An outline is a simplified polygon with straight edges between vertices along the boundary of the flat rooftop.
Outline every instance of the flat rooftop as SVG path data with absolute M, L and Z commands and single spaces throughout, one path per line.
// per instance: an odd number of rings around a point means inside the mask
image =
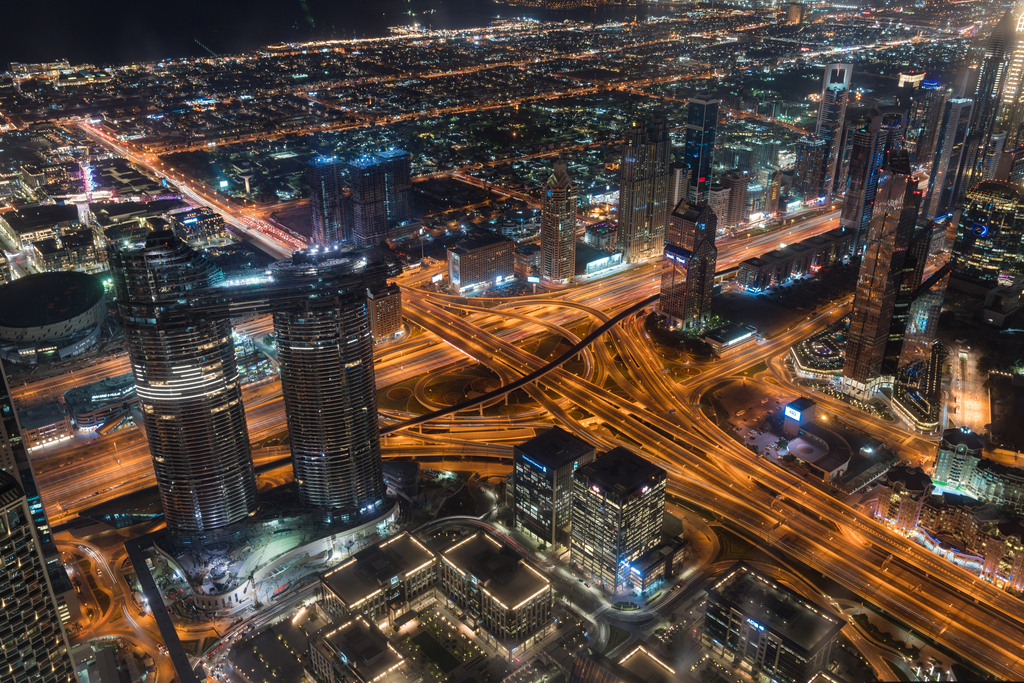
M 376 626 L 370 624 L 361 617 L 357 617 L 340 624 L 336 623 L 322 629 L 316 636 L 328 651 L 332 651 L 342 668 L 351 671 L 356 680 L 367 683 L 381 679 L 402 665 L 404 658 L 392 648 L 386 637 Z
M 596 451 L 595 447 L 586 441 L 558 427 L 553 427 L 518 445 L 513 449 L 517 454 L 521 454 L 543 468 L 556 470 Z
M 760 626 L 768 629 L 808 653 L 813 653 L 826 641 L 836 636 L 843 627 L 844 622 L 836 616 L 807 602 L 798 594 L 757 573 L 741 561 L 732 567 L 724 579 L 708 591 L 709 598 L 732 607 Z
M 617 447 L 577 470 L 577 476 L 585 477 L 589 485 L 595 485 L 604 490 L 608 490 L 621 498 L 628 496 L 645 486 L 651 486 L 668 477 L 664 469 L 622 447 Z
M 35 429 L 57 423 L 66 419 L 67 415 L 61 407 L 55 400 L 30 407 L 18 410 L 17 413 L 20 425 L 25 429 Z
M 406 531 L 377 544 L 367 547 L 354 554 L 350 560 L 322 576 L 322 583 L 350 608 L 390 584 L 395 577 L 402 579 L 408 574 L 434 561 L 436 556 Z
M 627 653 L 618 660 L 618 664 L 625 670 L 637 676 L 644 681 L 651 683 L 667 683 L 676 679 L 676 671 L 650 652 L 647 648 L 640 644 L 625 648 Z
M 477 582 L 495 599 L 508 608 L 515 609 L 528 600 L 550 586 L 549 581 L 511 548 L 504 545 L 483 531 L 457 543 L 442 554 L 443 559 L 465 575 L 476 578 Z

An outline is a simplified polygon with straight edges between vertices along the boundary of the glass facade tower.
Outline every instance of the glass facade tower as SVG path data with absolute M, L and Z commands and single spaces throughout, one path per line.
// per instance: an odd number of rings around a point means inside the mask
M 668 210 L 670 167 L 670 140 L 665 119 L 656 118 L 647 124 L 634 121 L 626 131 L 620 166 L 620 188 L 618 245 L 622 252 L 624 261 L 634 263 L 659 255 L 663 247 Z

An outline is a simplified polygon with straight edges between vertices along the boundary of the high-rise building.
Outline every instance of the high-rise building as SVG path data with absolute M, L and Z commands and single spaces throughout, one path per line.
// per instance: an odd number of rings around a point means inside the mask
M 728 216 L 731 192 L 730 188 L 716 181 L 709 187 L 707 204 L 718 219 L 720 223 L 725 220 L 721 217 Z
M 350 239 L 350 235 L 346 230 L 342 189 L 342 163 L 334 156 L 318 156 L 311 159 L 306 165 L 306 179 L 309 186 L 312 212 L 312 245 L 327 245 Z
M 223 279 L 222 273 L 211 262 L 179 240 L 171 231 L 152 232 L 142 246 L 111 244 L 109 256 L 117 302 L 136 387 L 167 526 L 183 545 L 215 542 L 256 510 L 256 484 L 229 317 L 192 319 L 188 302 L 196 290 L 208 289 Z
M 596 448 L 589 443 L 556 426 L 513 448 L 514 492 L 514 523 L 517 528 L 527 530 L 547 543 L 568 545 L 568 532 L 572 517 L 573 474 L 577 468 L 593 461 L 596 456 Z
M 411 156 L 409 152 L 397 149 L 392 149 L 377 154 L 384 172 L 385 192 L 385 212 L 389 226 L 394 226 L 412 219 Z
M 660 254 L 663 247 L 668 210 L 670 168 L 670 141 L 666 119 L 658 117 L 646 124 L 634 121 L 626 131 L 620 166 L 620 179 L 618 245 L 625 261 L 635 263 Z
M 15 473 L 0 471 L 0 593 L 0 633 L 5 641 L 0 651 L 0 677 L 6 683 L 75 683 L 76 678 L 65 633 L 62 628 L 55 595 L 49 579 L 40 540 L 29 504 Z
M 571 181 L 565 160 L 559 159 L 554 162 L 553 172 L 545 184 L 541 208 L 541 273 L 543 278 L 551 282 L 564 283 L 572 281 L 575 270 L 576 219 L 578 186 Z
M 574 479 L 570 558 L 572 563 L 582 568 L 594 581 L 614 590 L 624 582 L 628 573 L 628 565 L 659 543 L 663 523 L 667 474 L 665 470 L 619 446 L 577 470 Z
M 874 211 L 869 226 L 866 246 L 856 287 L 843 372 L 844 376 L 856 389 L 863 390 L 882 376 L 894 309 L 899 292 L 904 261 L 916 218 L 914 195 L 917 181 L 910 175 L 909 162 L 905 157 L 883 170 L 878 181 Z
M 397 283 L 393 282 L 367 290 L 367 302 L 372 336 L 375 344 L 384 343 L 400 336 L 403 332 L 402 321 L 402 305 L 401 290 Z
M 834 63 L 827 66 L 825 72 L 815 134 L 819 138 L 825 141 L 824 161 L 820 187 L 814 196 L 827 196 L 836 192 L 835 184 L 839 169 L 841 134 L 850 93 L 850 85 L 853 68 L 851 64 Z
M 1003 152 L 1006 144 L 1007 134 L 1005 131 L 996 131 L 990 136 L 988 145 L 984 152 L 984 158 L 981 170 L 980 180 L 989 180 L 996 179 L 998 168 L 1003 156 Z
M 729 190 L 729 196 L 724 223 L 719 216 L 719 222 L 726 227 L 734 227 L 746 223 L 748 218 L 747 207 L 747 198 L 750 175 L 736 168 L 721 175 L 719 180 L 721 184 Z
M 717 129 L 720 100 L 707 94 L 692 97 L 688 99 L 684 154 L 684 161 L 690 172 L 689 188 L 686 199 L 693 204 L 704 204 L 708 202 L 708 193 L 712 180 L 712 168 L 715 150 L 715 140 Z
M 1004 81 L 1000 110 L 999 122 L 1007 128 L 1009 134 L 1008 140 L 1011 145 L 1019 144 L 1018 136 L 1021 119 L 1021 106 L 1024 105 L 1022 87 L 1024 83 L 1024 10 L 1017 8 L 1015 12 L 1014 23 L 1014 38 L 1012 51 L 1006 77 Z
M 797 194 L 806 202 L 816 201 L 822 194 L 823 180 L 828 159 L 829 147 L 828 142 L 821 138 L 813 136 L 804 136 L 796 142 L 796 165 L 794 170 L 793 191 Z
M 348 172 L 351 191 L 350 197 L 352 222 L 351 239 L 357 246 L 375 246 L 388 238 L 387 186 L 385 168 L 379 157 L 372 156 L 357 159 L 348 163 Z
M 516 243 L 512 240 L 489 232 L 473 234 L 459 241 L 447 251 L 449 282 L 457 294 L 478 293 L 509 280 L 515 276 L 515 253 Z
M 923 214 L 923 218 L 930 219 L 947 214 L 953 210 L 957 201 L 956 189 L 959 185 L 959 170 L 968 138 L 973 100 L 968 98 L 954 98 L 946 101 L 936 141 L 929 181 L 929 191 Z
M 957 275 L 993 287 L 1000 283 L 1000 278 L 1024 272 L 1021 264 L 1022 248 L 1021 242 L 1024 235 L 1024 191 L 1019 186 L 999 181 L 984 181 L 971 188 L 964 201 L 953 249 Z
M 907 148 L 917 163 L 930 170 L 933 160 L 933 155 L 946 101 L 950 97 L 947 88 L 929 87 L 914 91 L 911 99 L 906 136 Z
M 840 226 L 853 234 L 853 253 L 858 254 L 863 246 L 874 205 L 878 174 L 883 161 L 884 153 L 881 131 L 882 116 L 877 110 L 868 110 L 858 117 L 858 123 L 853 136 L 853 144 L 850 159 L 848 176 L 849 180 L 840 217 Z
M 690 173 L 689 169 L 685 164 L 677 163 L 672 163 L 670 169 L 670 181 L 669 206 L 674 207 L 678 205 L 679 201 L 686 198 L 689 187 Z
M 665 259 L 662 265 L 661 296 L 658 303 L 658 311 L 667 317 L 671 326 L 687 329 L 702 329 L 711 311 L 711 303 L 717 259 L 715 240 L 717 218 L 707 205 L 693 206 L 681 201 L 670 217 L 670 237 L 665 249 Z
M 789 3 L 787 10 L 787 19 L 786 23 L 789 25 L 798 25 L 803 23 L 805 15 L 806 7 L 803 3 Z
M 362 259 L 311 249 L 271 265 L 275 286 L 285 290 L 315 292 L 298 302 L 272 306 L 294 474 L 302 504 L 324 510 L 346 522 L 383 509 L 385 494 L 378 430 L 372 335 L 367 300 L 367 281 L 356 272 L 363 269 Z

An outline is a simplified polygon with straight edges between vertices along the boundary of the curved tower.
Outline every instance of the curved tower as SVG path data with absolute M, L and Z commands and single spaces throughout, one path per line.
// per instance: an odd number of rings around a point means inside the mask
M 271 266 L 274 282 L 294 292 L 308 291 L 308 296 L 290 296 L 274 304 L 273 312 L 295 477 L 302 503 L 328 511 L 345 522 L 382 507 L 385 496 L 377 420 L 376 390 L 373 363 L 373 341 L 367 309 L 366 280 L 359 276 L 366 263 L 357 256 L 338 252 L 318 249 L 300 252 Z
M 117 294 L 117 301 L 139 399 L 167 525 L 180 545 L 198 545 L 230 539 L 237 527 L 256 508 L 256 483 L 234 352 L 230 320 L 225 316 L 195 316 L 189 312 L 189 299 L 224 278 L 219 269 L 168 231 L 151 232 L 144 244 L 110 246 L 110 263 Z

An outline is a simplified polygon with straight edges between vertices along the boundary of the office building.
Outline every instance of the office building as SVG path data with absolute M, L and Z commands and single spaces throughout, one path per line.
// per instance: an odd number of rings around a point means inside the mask
M 574 476 L 574 483 L 570 559 L 596 582 L 612 592 L 623 586 L 630 576 L 630 562 L 636 560 L 660 543 L 663 520 L 667 474 L 665 470 L 619 446 L 577 470 Z
M 212 241 L 226 238 L 225 221 L 220 214 L 206 208 L 199 208 L 192 210 L 171 214 L 170 219 L 175 233 L 190 246 L 195 247 L 206 244 Z M 318 197 L 311 197 L 311 203 Z M 315 212 L 317 204 L 313 203 Z
M 646 124 L 634 120 L 625 133 L 620 166 L 618 245 L 626 262 L 634 263 L 659 255 L 663 246 L 668 211 L 670 170 L 670 141 L 666 119 L 657 117 Z
M 993 288 L 1011 276 L 1022 272 L 1020 261 L 1022 250 L 1021 240 L 1024 235 L 1024 192 L 1019 185 L 998 181 L 985 181 L 977 184 L 969 190 L 963 204 L 953 249 L 956 264 L 955 272 L 958 277 L 974 281 Z
M 375 344 L 382 344 L 402 336 L 404 332 L 402 321 L 402 306 L 401 289 L 397 283 L 392 282 L 367 290 L 367 303 L 372 337 Z
M 385 212 L 389 227 L 396 226 L 411 220 L 413 216 L 411 176 L 411 156 L 409 152 L 397 149 L 380 152 L 377 156 L 383 169 L 385 190 Z
M 936 218 L 952 212 L 958 199 L 957 190 L 960 185 L 960 168 L 962 163 L 970 129 L 971 114 L 974 103 L 971 98 L 952 98 L 945 102 L 941 122 L 938 129 L 929 181 L 929 190 L 922 218 L 928 219 Z
M 675 670 L 656 656 L 647 647 L 635 641 L 624 649 L 625 654 L 614 660 L 598 653 L 592 653 L 586 650 L 577 654 L 573 660 L 568 677 L 568 683 L 672 683 L 680 680 Z
M 807 6 L 801 3 L 789 3 L 787 10 L 787 19 L 786 23 L 789 25 L 799 25 L 803 23 Z
M 841 190 L 835 186 L 836 179 L 840 171 L 841 145 L 841 135 L 844 123 L 846 110 L 850 95 L 850 85 L 853 68 L 851 64 L 834 63 L 827 65 L 823 79 L 822 92 L 815 132 L 815 136 L 825 142 L 824 159 L 820 185 L 815 196 L 828 196 Z
M 728 202 L 725 209 L 724 216 L 719 215 L 719 224 L 728 228 L 736 227 L 747 222 L 747 199 L 750 176 L 746 173 L 737 169 L 722 174 L 719 179 L 722 186 L 728 189 Z
M 212 287 L 224 278 L 212 263 L 167 231 L 151 233 L 143 245 L 111 245 L 109 258 L 125 340 L 131 362 L 167 527 L 179 536 L 180 543 L 204 545 L 216 541 L 256 510 L 256 486 L 229 316 L 193 320 L 187 313 L 187 301 L 198 290 Z
M 862 390 L 866 390 L 869 384 L 882 376 L 894 309 L 899 292 L 904 258 L 909 245 L 916 217 L 916 203 L 913 196 L 917 191 L 917 180 L 910 175 L 909 162 L 904 155 L 899 164 L 893 164 L 880 172 L 873 213 L 869 226 L 865 250 L 856 287 L 843 373 L 845 378 Z
M 530 532 L 547 544 L 568 546 L 572 512 L 573 474 L 577 468 L 590 462 L 596 457 L 596 447 L 558 427 L 554 427 L 513 448 L 514 494 L 514 524 L 516 528 Z
M 412 604 L 429 593 L 437 581 L 437 556 L 406 531 L 360 550 L 339 566 L 321 575 L 316 609 L 327 620 L 342 621 L 361 615 L 374 624 L 386 621 L 392 625 L 412 608 Z
M 705 204 L 709 201 L 708 193 L 711 185 L 720 100 L 705 94 L 689 98 L 687 109 L 687 120 L 684 151 L 684 162 L 689 170 L 690 176 L 687 200 L 694 204 Z
M 945 107 L 949 94 L 946 88 L 923 88 L 913 92 L 911 98 L 906 135 L 907 148 L 916 162 L 928 169 L 932 168 L 934 150 Z
M 578 186 L 570 180 L 565 160 L 557 159 L 554 163 L 553 173 L 548 179 L 543 189 L 541 209 L 541 275 L 547 281 L 561 284 L 569 282 L 573 279 L 575 268 L 576 220 Z
M 814 136 L 804 136 L 796 142 L 796 163 L 794 171 L 793 192 L 802 198 L 805 204 L 815 202 L 823 196 L 822 191 L 829 151 L 828 141 Z
M 681 201 L 670 217 L 670 243 L 666 245 L 662 267 L 661 296 L 657 305 L 658 312 L 666 316 L 669 326 L 690 330 L 702 329 L 711 313 L 711 304 L 717 260 L 717 249 L 715 245 L 716 217 L 708 206 L 693 206 Z
M 448 274 L 451 287 L 456 294 L 478 294 L 512 279 L 515 275 L 515 260 L 514 255 L 516 244 L 513 240 L 499 236 L 490 232 L 472 234 L 448 248 Z
M 392 680 L 406 680 L 402 674 L 406 665 L 404 658 L 393 648 L 379 628 L 362 617 L 355 617 L 339 622 L 335 622 L 323 628 L 310 639 L 308 657 L 311 667 L 303 672 L 308 678 L 316 683 L 375 683 Z
M 5 645 L 0 649 L 0 665 L 5 683 L 75 683 L 76 678 L 54 591 L 49 578 L 41 540 L 35 525 L 28 500 L 20 485 L 15 472 L 0 471 L 0 598 L 4 607 L 0 612 L 0 634 Z
M 686 198 L 688 193 L 690 177 L 690 170 L 685 164 L 677 163 L 673 163 L 670 167 L 670 183 L 669 206 L 674 207 L 678 205 L 679 201 Z
M 959 201 L 968 188 L 982 179 L 986 151 L 990 148 L 1005 84 L 1010 70 L 1010 64 L 1015 42 L 1015 21 L 1012 10 L 1007 10 L 988 38 L 978 73 L 978 82 L 975 90 L 970 133 L 970 141 L 960 169 L 964 180 L 955 199 Z
M 335 156 L 317 156 L 307 161 L 305 177 L 310 189 L 310 195 L 312 214 L 312 244 L 324 246 L 351 239 L 351 231 L 346 229 L 342 188 L 342 175 L 343 163 Z
M 362 259 L 311 249 L 271 265 L 275 286 L 297 293 L 316 290 L 316 296 L 307 295 L 299 302 L 272 306 L 294 474 L 301 502 L 345 521 L 383 510 L 385 495 L 378 430 L 372 332 L 366 289 L 383 287 L 383 282 L 362 275 Z
M 735 565 L 707 593 L 703 638 L 706 646 L 748 675 L 762 676 L 779 683 L 806 683 L 816 671 L 827 667 L 845 622 L 842 618 L 812 604 L 796 593 L 740 562 Z
M 369 156 L 350 161 L 348 165 L 348 177 L 351 194 L 349 199 L 350 205 L 348 212 L 352 215 L 351 241 L 358 246 L 375 246 L 386 240 L 388 235 L 387 190 L 385 167 L 378 156 Z
M 509 546 L 504 545 L 485 532 L 478 532 L 454 544 L 441 554 L 440 575 L 441 589 L 447 598 L 448 608 L 462 613 L 462 621 L 502 655 L 513 660 L 541 640 L 553 627 L 553 594 L 550 582 L 525 559 Z
M 865 240 L 875 201 L 876 187 L 885 152 L 881 134 L 882 118 L 878 110 L 869 110 L 859 115 L 853 137 L 848 176 L 849 180 L 840 217 L 840 226 L 850 231 L 854 238 L 853 254 L 859 254 Z

